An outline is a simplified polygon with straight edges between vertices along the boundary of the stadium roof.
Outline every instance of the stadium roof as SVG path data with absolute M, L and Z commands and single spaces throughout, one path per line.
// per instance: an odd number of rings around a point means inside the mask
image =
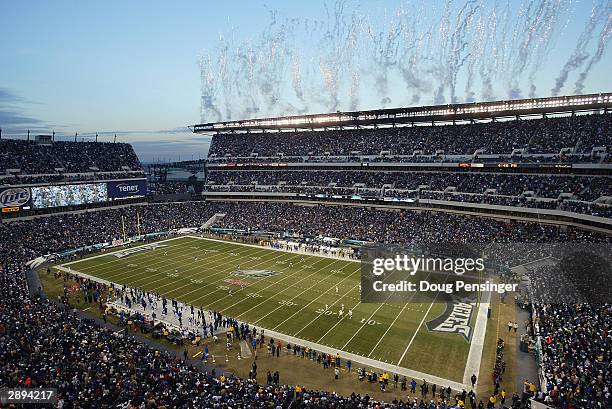
M 301 115 L 207 123 L 188 126 L 195 133 L 202 133 L 236 131 L 299 129 L 313 129 L 333 127 L 347 127 L 400 124 L 427 123 L 474 120 L 535 115 L 536 114 L 556 114 L 598 110 L 603 109 L 607 110 L 612 109 L 612 93 L 593 94 L 509 100 L 399 108 L 320 114 Z

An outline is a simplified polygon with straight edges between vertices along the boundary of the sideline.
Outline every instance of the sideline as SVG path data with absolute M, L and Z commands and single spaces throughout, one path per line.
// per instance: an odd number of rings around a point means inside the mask
M 471 340 L 463 378 L 463 384 L 471 386 L 471 379 L 472 374 L 475 374 L 477 378 L 475 389 L 481 380 L 479 375 L 484 346 L 485 342 L 488 312 L 490 305 L 491 292 L 484 292 L 484 298 L 480 300 L 478 313 L 475 326 Z
M 321 252 L 317 253 L 300 250 L 296 250 L 296 251 L 271 247 L 245 243 L 229 240 L 223 240 L 217 239 L 201 236 L 190 235 L 180 236 L 183 237 L 187 237 L 196 239 L 213 241 L 217 242 L 228 243 L 249 247 L 262 248 L 273 251 L 278 251 L 290 253 L 295 254 L 302 254 L 311 256 L 315 257 L 335 259 L 346 261 L 348 262 L 361 263 L 361 259 L 354 259 L 347 257 L 343 257 L 335 255 L 322 253 Z
M 379 369 L 417 380 L 424 379 L 429 383 L 434 383 L 440 386 L 450 386 L 452 390 L 460 392 L 464 389 L 471 389 L 471 384 L 467 385 L 425 373 L 391 364 L 344 351 L 330 347 L 283 334 L 263 327 L 258 327 L 264 331 L 264 335 L 269 338 L 279 339 L 291 344 L 295 344 L 307 347 L 334 356 L 338 353 L 343 360 L 350 359 L 353 363 L 359 363 L 374 368 Z
M 56 305 L 60 308 L 63 308 L 73 312 L 79 319 L 85 319 L 90 321 L 94 321 L 99 330 L 109 330 L 117 334 L 123 333 L 126 330 L 115 324 L 108 322 L 104 323 L 104 321 L 90 313 L 85 312 L 73 306 L 67 306 L 58 302 L 57 300 L 49 299 L 50 302 Z M 129 331 L 128 336 L 154 350 L 164 352 L 181 360 L 183 358 L 181 352 L 163 344 L 155 340 L 133 331 Z M 214 370 L 217 378 L 221 375 L 232 376 L 232 372 L 223 370 L 217 366 L 206 364 L 201 359 L 191 359 L 187 358 L 186 364 L 199 369 L 205 373 L 210 373 Z M 28 270 L 36 280 L 40 283 L 39 273 L 34 270 Z M 41 285 L 40 297 L 48 298 Z

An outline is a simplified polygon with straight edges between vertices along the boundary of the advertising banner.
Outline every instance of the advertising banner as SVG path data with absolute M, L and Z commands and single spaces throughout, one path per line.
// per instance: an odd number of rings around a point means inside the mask
M 27 206 L 30 202 L 31 197 L 31 193 L 29 188 L 21 187 L 15 187 L 2 190 L 0 190 L 0 208 L 20 208 L 23 206 Z
M 108 187 L 108 197 L 111 199 L 132 197 L 135 196 L 142 196 L 146 195 L 147 191 L 147 185 L 146 180 L 142 179 L 135 179 L 137 180 L 116 181 L 112 181 L 107 183 Z

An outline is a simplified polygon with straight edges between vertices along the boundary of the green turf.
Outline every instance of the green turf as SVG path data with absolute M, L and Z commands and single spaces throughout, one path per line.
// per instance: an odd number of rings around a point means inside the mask
M 262 248 L 190 237 L 183 237 L 162 243 L 168 246 L 119 258 L 109 254 L 83 260 L 70 264 L 71 269 L 113 282 L 156 292 L 189 304 L 215 310 L 258 326 L 381 361 L 461 382 L 470 343 L 456 334 L 435 333 L 429 331 L 424 322 L 415 337 L 415 333 L 429 308 L 425 322 L 438 317 L 444 308 L 444 304 L 360 304 L 360 263 Z M 237 270 L 273 270 L 280 274 L 263 278 L 238 278 L 247 284 L 242 290 L 241 285 L 226 283 L 226 279 L 237 279 L 231 273 Z M 352 320 L 345 316 L 340 322 L 337 313 L 341 304 L 354 311 Z M 326 303 L 331 307 L 324 313 Z

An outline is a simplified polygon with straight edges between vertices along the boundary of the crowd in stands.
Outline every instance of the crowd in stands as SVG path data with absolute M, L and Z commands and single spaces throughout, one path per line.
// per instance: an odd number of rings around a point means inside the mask
M 610 218 L 612 217 L 612 206 L 603 204 L 592 203 L 588 203 L 576 201 L 563 201 L 560 205 L 559 209 L 580 213 L 584 213 L 591 214 L 594 216 Z
M 554 304 L 535 304 L 540 334 L 543 340 L 542 350 L 543 360 L 543 369 L 546 379 L 545 389 L 537 396 L 538 400 L 554 407 L 565 408 L 612 408 L 612 304 L 556 303 Z
M 105 328 L 87 320 L 77 318 L 70 309 L 28 293 L 23 276 L 15 268 L 5 266 L 0 279 L 0 385 L 7 387 L 45 387 L 58 389 L 58 408 L 106 407 L 145 408 L 175 408 L 286 407 L 294 399 L 293 387 L 271 385 L 262 385 L 232 376 L 218 376 L 197 369 L 167 353 L 155 350 L 125 334 Z
M 415 190 L 421 187 L 428 190 L 442 191 L 449 187 L 455 187 L 459 192 L 472 193 L 483 193 L 488 189 L 494 189 L 498 195 L 517 196 L 527 191 L 532 191 L 539 197 L 556 198 L 562 193 L 569 193 L 581 199 L 589 201 L 604 195 L 612 195 L 612 178 L 605 176 L 534 175 L 466 172 L 387 172 L 375 171 L 369 172 L 335 171 L 233 171 L 226 172 L 214 171 L 209 174 L 208 183 L 218 185 L 273 185 L 284 184 L 288 186 L 327 186 L 350 187 L 357 185 L 379 189 L 386 185 L 394 189 Z
M 224 407 L 249 403 L 248 407 L 284 407 L 293 397 L 293 389 L 289 387 L 263 386 L 236 378 L 218 378 L 198 371 L 161 352 L 155 351 L 133 339 L 79 319 L 68 310 L 49 301 L 29 295 L 19 264 L 37 255 L 85 245 L 121 236 L 118 219 L 128 220 L 127 229 L 133 235 L 139 227 L 134 224 L 137 211 L 141 216 L 143 233 L 196 224 L 207 218 L 206 203 L 188 203 L 105 210 L 88 213 L 64 215 L 2 225 L 3 248 L 9 249 L 3 256 L 2 264 L 0 308 L 2 327 L 0 331 L 0 384 L 8 386 L 43 386 L 59 388 L 61 407 L 92 406 L 94 402 L 102 406 L 118 405 L 184 407 Z M 302 398 L 306 407 L 313 401 L 346 399 L 320 392 L 308 392 Z M 366 398 L 351 397 L 347 399 L 362 401 L 368 404 Z M 130 374 L 137 374 L 136 380 Z
M 9 256 L 30 259 L 43 254 L 55 253 L 64 249 L 75 249 L 87 245 L 106 242 L 123 237 L 123 225 L 127 237 L 143 233 L 161 232 L 183 227 L 198 227 L 212 215 L 214 210 L 212 206 L 207 206 L 202 202 L 186 202 L 178 204 L 159 204 L 95 210 L 79 213 L 69 213 L 23 221 L 0 224 L 0 232 L 3 244 L 7 244 L 5 254 Z M 76 234 L 65 234 L 72 231 Z M 7 243 L 15 243 L 9 247 Z
M 148 407 L 273 408 L 287 407 L 291 401 L 296 408 L 451 408 L 455 404 L 394 401 L 386 404 L 376 402 L 368 396 L 352 395 L 345 398 L 334 393 L 277 384 L 261 384 L 231 376 L 219 376 L 199 370 L 166 353 L 154 350 L 121 332 L 105 329 L 90 321 L 77 318 L 73 312 L 61 305 L 28 293 L 22 263 L 41 254 L 53 253 L 113 239 L 123 236 L 123 219 L 127 235 L 164 231 L 174 228 L 200 225 L 215 213 L 223 212 L 228 215 L 219 223 L 223 227 L 275 230 L 291 230 L 308 235 L 321 235 L 386 242 L 441 241 L 532 241 L 606 241 L 606 235 L 522 222 L 503 222 L 487 219 L 438 213 L 400 212 L 347 207 L 305 207 L 288 204 L 258 203 L 189 202 L 166 204 L 154 204 L 46 217 L 0 224 L 0 243 L 3 247 L 0 280 L 0 384 L 9 387 L 54 387 L 59 389 L 60 407 Z M 586 397 L 597 397 L 603 382 L 609 382 L 610 374 L 604 372 L 600 379 L 589 371 L 581 382 L 594 382 Z M 564 335 L 574 350 L 571 354 L 580 354 L 584 339 Z M 609 322 L 584 321 L 583 326 L 591 334 L 596 324 L 609 327 Z M 563 377 L 558 384 L 569 387 Z M 585 375 L 583 367 L 579 375 Z M 589 368 L 602 366 L 593 364 Z
M 165 204 L 147 204 L 62 214 L 0 224 L 0 387 L 53 387 L 59 390 L 60 407 L 142 407 L 281 408 L 290 406 L 298 408 L 450 408 L 456 405 L 423 401 L 379 403 L 367 396 L 345 396 L 272 382 L 264 383 L 202 371 L 167 353 L 155 350 L 124 333 L 110 330 L 79 317 L 64 305 L 28 292 L 23 263 L 38 256 L 108 241 L 126 236 L 200 226 L 215 213 L 226 213 L 215 227 L 297 233 L 305 237 L 331 237 L 387 243 L 444 242 L 480 243 L 549 242 L 609 242 L 609 236 L 568 227 L 424 211 L 391 210 L 346 206 L 300 206 L 287 203 L 239 202 L 189 202 Z M 502 154 L 508 157 L 516 148 L 525 151 L 527 161 L 596 162 L 610 159 L 611 114 L 457 125 L 263 134 L 222 134 L 214 136 L 210 152 L 213 162 L 229 162 L 240 156 L 242 162 L 276 161 L 282 152 L 284 162 L 345 161 L 365 155 L 381 155 L 371 160 L 410 162 L 446 162 L 446 155 Z M 209 191 L 267 191 L 349 195 L 357 193 L 379 197 L 409 197 L 555 209 L 612 217 L 612 207 L 592 201 L 611 192 L 611 178 L 568 175 L 438 172 L 258 171 L 225 172 L 211 171 L 208 178 Z M 543 356 L 547 383 L 537 399 L 558 408 L 611 408 L 612 305 L 535 304 L 539 333 L 544 341 Z M 119 143 L 69 142 L 38 143 L 20 140 L 0 140 L 0 186 L 142 177 L 142 167 L 131 145 Z M 186 184 L 160 184 L 151 190 L 159 194 L 186 193 Z M 604 147 L 604 156 L 590 154 L 595 147 Z M 557 199 L 561 193 L 572 193 L 571 199 Z M 571 148 L 572 155 L 560 154 L 563 148 Z M 293 353 L 308 353 L 294 345 Z
M 67 249 L 74 249 L 123 237 L 123 226 L 128 237 L 143 232 L 161 232 L 184 227 L 199 227 L 216 213 L 226 213 L 225 217 L 218 223 L 219 227 L 256 230 L 281 231 L 292 231 L 310 236 L 324 236 L 387 243 L 436 242 L 441 241 L 471 242 L 570 241 L 600 241 L 604 239 L 603 235 L 570 228 L 564 230 L 552 225 L 518 222 L 504 222 L 492 219 L 435 212 L 396 211 L 371 209 L 361 207 L 311 206 L 301 206 L 284 203 L 244 202 L 184 202 L 178 203 L 142 205 L 70 213 L 0 224 L 0 235 L 3 245 L 3 255 L 22 260 Z M 79 234 L 65 234 L 74 230 Z
M 72 174 L 38 175 L 26 175 L 0 176 L 0 187 L 22 185 L 33 185 L 59 183 L 69 183 L 90 181 L 115 180 L 130 178 L 144 178 L 145 176 L 144 172 L 140 171 L 127 171 L 123 172 L 95 172 Z
M 218 156 L 215 154 L 207 159 L 207 163 L 216 165 L 228 163 L 253 164 L 294 163 L 362 163 L 366 162 L 377 163 L 412 163 L 455 163 L 460 162 L 483 163 L 524 163 L 547 164 L 594 163 L 610 163 L 612 157 L 607 151 L 603 154 L 587 154 L 575 153 L 553 154 L 536 154 L 523 152 L 513 154 L 496 154 L 480 155 L 464 154 L 460 155 L 434 154 L 394 155 L 385 154 L 367 155 L 348 154 L 343 156 L 329 155 L 320 155 L 286 156 L 282 155 L 264 156 L 235 157 L 231 155 Z
M 285 192 L 338 195 L 367 194 L 374 197 L 419 197 L 423 199 L 449 200 L 454 201 L 540 208 L 545 209 L 557 209 L 606 217 L 610 210 L 610 205 L 589 203 L 599 197 L 612 195 L 612 176 L 590 176 L 519 174 L 460 172 L 392 172 L 370 171 L 323 171 L 211 171 L 208 178 L 207 191 L 242 192 L 254 191 L 269 192 Z M 558 198 L 562 193 L 571 194 L 568 198 Z M 549 200 L 535 200 L 540 198 Z
M 149 183 L 149 192 L 153 194 L 184 194 L 189 192 L 189 187 L 186 183 L 180 182 L 168 182 L 164 183 Z
M 226 203 L 223 210 L 228 214 L 220 222 L 220 226 L 229 228 L 280 231 L 290 230 L 304 235 L 313 236 L 319 235 L 384 243 L 441 242 L 483 242 L 560 241 L 579 240 L 591 241 L 604 240 L 604 236 L 575 229 L 562 230 L 555 226 L 517 222 L 504 222 L 491 219 L 435 212 L 392 211 L 358 207 L 312 206 L 300 206 L 283 203 L 268 203 L 262 204 L 246 202 Z
M 424 163 L 461 161 L 479 163 L 490 161 L 522 163 L 554 162 L 571 163 L 578 162 L 609 163 L 611 150 L 612 114 L 585 115 L 466 124 L 367 129 L 233 134 L 218 134 L 214 136 L 209 153 L 209 163 L 216 165 L 226 163 L 289 162 L 420 162 Z M 318 168 L 297 171 L 279 170 L 258 171 L 213 166 L 208 176 L 206 190 L 214 192 L 286 192 L 299 194 L 348 195 L 357 194 L 374 198 L 416 198 L 445 200 L 568 211 L 607 217 L 612 211 L 608 203 L 594 203 L 599 197 L 612 195 L 612 179 L 609 175 L 595 176 L 570 174 L 522 173 L 487 172 L 409 171 L 343 171 Z M 599 153 L 593 155 L 594 147 Z
M 124 143 L 74 142 L 56 141 L 49 144 L 43 144 L 31 141 L 16 139 L 1 139 L 0 144 L 0 173 L 4 173 L 8 170 L 19 170 L 18 174 L 31 175 L 38 175 L 64 173 L 104 172 L 138 170 L 142 170 L 139 160 L 130 144 Z
M 248 157 L 255 153 L 261 156 L 277 156 L 280 152 L 285 156 L 304 156 L 325 155 L 336 156 L 359 155 L 379 155 L 381 151 L 387 151 L 392 155 L 435 154 L 457 155 L 462 154 L 472 155 L 479 150 L 484 154 L 510 154 L 516 149 L 522 149 L 529 153 L 542 153 L 559 154 L 563 148 L 572 148 L 577 153 L 590 153 L 593 148 L 598 147 L 610 148 L 610 134 L 612 134 L 612 114 L 596 114 L 592 115 L 454 125 L 422 126 L 391 128 L 305 132 L 259 133 L 241 134 L 217 134 L 213 139 L 209 154 L 218 157 Z
M 272 381 L 267 384 L 203 371 L 167 353 L 153 349 L 123 332 L 113 331 L 81 318 L 63 304 L 30 293 L 24 272 L 25 262 L 43 254 L 57 253 L 123 237 L 200 226 L 217 212 L 226 214 L 215 227 L 253 231 L 291 232 L 310 238 L 323 236 L 383 243 L 451 242 L 474 243 L 610 242 L 610 236 L 574 228 L 427 211 L 389 210 L 352 206 L 303 206 L 286 203 L 242 202 L 187 202 L 163 204 L 144 204 L 46 216 L 0 224 L 0 387 L 58 387 L 60 408 L 93 407 L 152 408 L 156 407 L 267 408 L 376 408 L 445 409 L 456 405 L 422 401 L 378 403 L 366 395 L 340 396 L 332 392 L 313 391 Z M 478 150 L 482 156 L 500 154 L 505 160 L 609 163 L 611 157 L 612 114 L 453 125 L 279 133 L 221 134 L 214 136 L 209 154 L 213 163 L 233 162 L 310 162 L 357 161 L 370 154 L 375 162 L 454 162 L 445 155 L 463 155 L 469 162 Z M 264 191 L 351 195 L 357 193 L 379 197 L 408 197 L 554 209 L 612 217 L 612 207 L 593 201 L 612 192 L 610 176 L 540 175 L 458 172 L 242 171 L 236 172 L 211 171 L 208 178 L 209 191 Z M 548 383 L 537 396 L 538 400 L 558 408 L 612 408 L 612 304 L 535 304 L 538 333 L 543 339 L 543 369 Z M 144 177 L 143 169 L 131 145 L 123 143 L 71 142 L 38 143 L 34 141 L 1 139 L 0 148 L 0 186 Z M 158 183 L 152 191 L 158 194 L 187 193 L 187 184 Z M 294 344 L 292 353 L 306 355 L 309 351 Z M 572 199 L 557 199 L 561 193 L 572 193 Z M 603 154 L 592 155 L 593 148 L 603 147 Z M 528 156 L 509 156 L 518 149 Z M 487 189 L 495 189 L 494 194 L 484 194 Z

